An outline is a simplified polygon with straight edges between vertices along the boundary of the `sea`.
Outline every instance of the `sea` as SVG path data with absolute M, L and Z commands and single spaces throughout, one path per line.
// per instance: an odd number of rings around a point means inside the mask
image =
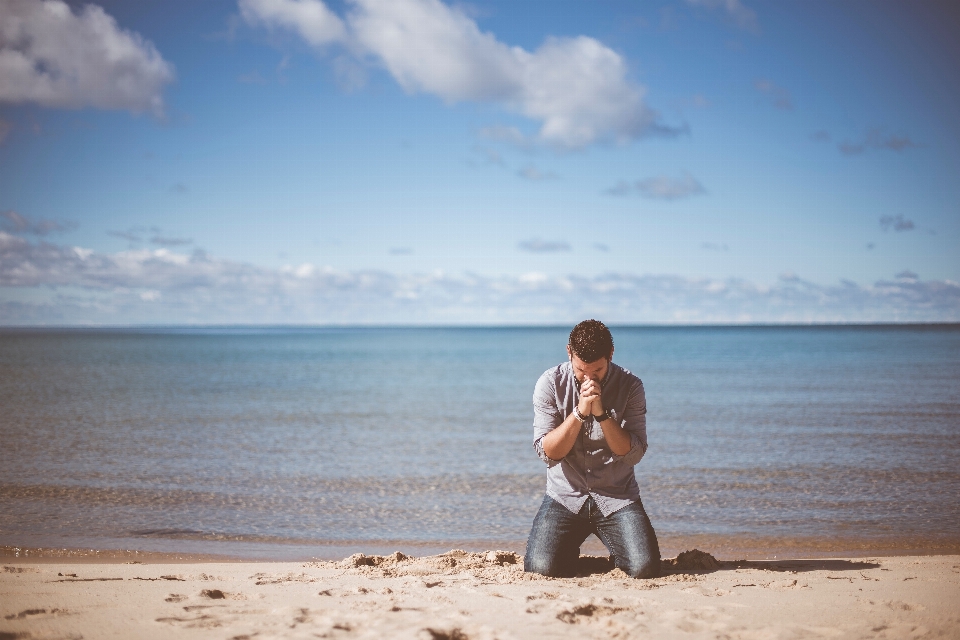
M 522 550 L 545 488 L 545 467 L 532 449 L 532 391 L 539 374 L 565 360 L 568 327 L 434 328 L 167 327 L 119 329 L 0 329 L 0 545 L 8 555 L 39 549 L 118 550 L 272 560 L 335 559 L 357 552 L 424 555 L 456 548 Z M 725 557 L 762 557 L 960 553 L 960 325 L 877 326 L 613 327 L 615 362 L 642 378 L 646 392 L 649 450 L 635 469 L 643 500 L 666 555 L 694 547 Z M 582 549 L 604 552 L 593 537 Z

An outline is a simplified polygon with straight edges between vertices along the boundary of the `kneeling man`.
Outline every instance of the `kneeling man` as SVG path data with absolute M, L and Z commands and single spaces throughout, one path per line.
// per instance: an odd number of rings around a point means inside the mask
M 535 518 L 524 558 L 524 571 L 559 577 L 574 575 L 581 544 L 592 532 L 603 542 L 619 569 L 636 578 L 658 577 L 661 568 L 657 537 L 641 502 L 634 468 L 647 450 L 645 393 L 640 379 L 612 362 L 614 348 L 611 333 L 601 321 L 585 320 L 572 329 L 567 347 L 568 361 L 546 371 L 537 382 L 534 393 L 534 448 L 548 467 L 546 495 Z

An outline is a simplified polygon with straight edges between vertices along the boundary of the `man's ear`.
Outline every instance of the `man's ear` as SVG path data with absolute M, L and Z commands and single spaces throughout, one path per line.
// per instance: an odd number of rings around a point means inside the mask
M 568 355 L 568 359 L 572 359 L 572 351 L 570 345 L 566 345 L 566 350 Z
M 610 361 L 612 361 L 614 352 L 614 348 L 612 346 L 611 350 L 610 355 L 608 359 Z

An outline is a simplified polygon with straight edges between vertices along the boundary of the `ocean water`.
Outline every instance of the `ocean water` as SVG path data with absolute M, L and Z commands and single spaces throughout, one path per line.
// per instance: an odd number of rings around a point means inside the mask
M 341 557 L 354 551 L 510 548 L 521 551 L 544 490 L 545 469 L 532 450 L 532 390 L 539 373 L 565 359 L 566 328 L 442 329 L 268 329 L 0 330 L 0 546 L 123 549 L 223 554 L 251 558 Z M 805 553 L 958 552 L 960 543 L 960 325 L 941 326 L 807 327 L 614 328 L 615 361 L 642 378 L 647 393 L 649 450 L 636 469 L 643 499 L 666 553 L 690 546 L 762 555 Z

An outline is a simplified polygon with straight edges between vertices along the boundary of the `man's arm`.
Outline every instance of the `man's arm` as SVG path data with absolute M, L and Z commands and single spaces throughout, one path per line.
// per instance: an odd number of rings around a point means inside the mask
M 616 420 L 611 417 L 600 423 L 607 445 L 614 454 L 620 456 L 626 455 L 632 449 L 632 443 L 630 435 Z M 594 415 L 600 415 L 604 412 L 602 410 Z
M 582 422 L 578 420 L 575 414 L 571 413 L 560 425 L 551 431 L 542 438 L 541 445 L 544 452 L 550 459 L 558 461 L 565 457 L 573 447 L 580 433 Z
M 549 466 L 555 466 L 571 451 L 579 434 L 582 424 L 573 413 L 564 419 L 557 403 L 556 370 L 549 370 L 542 375 L 538 381 L 533 394 L 534 420 L 534 446 L 540 458 Z M 589 402 L 581 397 L 578 408 L 583 416 L 589 416 Z
M 617 420 L 609 417 L 599 423 L 608 446 L 615 455 L 622 456 L 628 453 L 631 449 L 633 444 L 629 432 L 624 429 Z M 581 391 L 589 393 L 591 401 L 589 409 L 592 415 L 597 416 L 603 415 L 605 411 L 602 400 L 600 384 L 590 379 L 584 381 Z
M 583 424 L 574 411 L 560 425 L 545 435 L 541 442 L 544 453 L 553 460 L 559 460 L 566 456 L 573 447 Z M 600 399 L 600 384 L 588 379 L 583 384 L 580 391 L 580 397 L 577 408 L 581 416 L 589 417 L 593 408 Z
M 637 380 L 635 385 L 631 388 L 627 402 L 622 415 L 615 416 L 621 427 L 630 439 L 631 445 L 628 451 L 624 454 L 614 453 L 620 457 L 621 461 L 632 466 L 637 464 L 645 454 L 648 446 L 646 427 L 646 416 L 647 410 L 644 389 L 641 381 Z

